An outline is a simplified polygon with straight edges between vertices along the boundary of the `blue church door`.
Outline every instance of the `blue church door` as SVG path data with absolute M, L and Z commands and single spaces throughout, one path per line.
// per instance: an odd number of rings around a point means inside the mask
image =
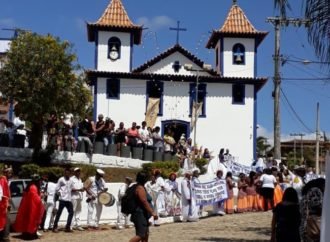
M 185 121 L 179 120 L 165 120 L 167 121 L 162 121 L 162 128 L 161 126 L 162 135 L 166 134 L 169 131 L 167 130 L 172 130 L 174 134 L 174 138 L 177 143 L 179 141 L 182 134 L 185 134 L 185 136 L 187 139 L 190 135 L 190 123 Z

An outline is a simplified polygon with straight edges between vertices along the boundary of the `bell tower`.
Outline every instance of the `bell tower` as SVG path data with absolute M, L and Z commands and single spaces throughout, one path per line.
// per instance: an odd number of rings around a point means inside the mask
M 112 0 L 107 7 L 102 15 L 96 23 L 87 23 L 88 41 L 95 43 L 95 69 L 99 71 L 114 72 L 130 72 L 132 68 L 132 61 L 133 45 L 139 45 L 141 42 L 142 30 L 142 26 L 134 25 L 130 19 L 121 1 L 122 0 Z
M 268 33 L 259 31 L 254 27 L 248 19 L 243 11 L 238 5 L 236 0 L 233 0 L 233 4 L 223 25 L 219 30 L 214 30 L 206 46 L 206 47 L 215 49 L 215 64 L 217 73 L 225 77 L 256 77 L 257 73 L 256 69 L 257 61 L 257 49 L 259 45 Z

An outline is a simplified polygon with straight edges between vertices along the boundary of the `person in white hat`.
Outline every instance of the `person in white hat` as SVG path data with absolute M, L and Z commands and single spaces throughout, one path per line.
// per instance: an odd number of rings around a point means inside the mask
M 98 200 L 98 195 L 102 192 L 106 192 L 108 189 L 105 187 L 106 185 L 104 180 L 103 177 L 105 173 L 103 170 L 97 168 L 95 176 L 91 177 L 89 177 L 87 181 L 85 183 L 85 189 L 88 197 L 86 201 L 88 204 L 88 210 L 87 223 L 90 229 L 98 229 L 103 206 Z M 95 215 L 94 211 L 96 211 Z
M 75 167 L 73 171 L 74 171 L 74 175 L 71 178 L 71 179 L 73 183 L 72 195 L 71 196 L 74 214 L 73 215 L 73 219 L 72 228 L 76 230 L 82 231 L 84 230 L 80 225 L 80 216 L 82 209 L 82 204 L 83 194 L 84 188 L 83 183 L 80 177 L 80 173 L 81 171 L 79 167 Z

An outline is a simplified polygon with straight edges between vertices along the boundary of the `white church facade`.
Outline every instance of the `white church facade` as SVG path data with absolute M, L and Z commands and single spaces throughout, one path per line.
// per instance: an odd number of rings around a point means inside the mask
M 266 78 L 256 78 L 257 48 L 267 34 L 256 30 L 247 18 L 242 10 L 237 4 L 233 4 L 221 29 L 213 31 L 205 48 L 214 49 L 215 57 L 215 68 L 210 70 L 203 69 L 204 62 L 180 45 L 176 44 L 155 57 L 136 68 L 132 68 L 133 46 L 141 44 L 142 26 L 134 25 L 128 16 L 120 0 L 112 0 L 99 20 L 95 23 L 87 23 L 88 41 L 95 43 L 95 70 L 87 70 L 87 75 L 93 88 L 94 104 L 94 118 L 101 114 L 114 120 L 117 128 L 119 122 L 125 122 L 125 128 L 129 128 L 132 122 L 140 123 L 145 120 L 148 104 L 151 98 L 159 99 L 158 113 L 154 126 L 159 126 L 163 135 L 169 128 L 175 131 L 174 137 L 177 141 L 182 133 L 194 139 L 194 134 L 196 130 L 196 143 L 217 155 L 221 148 L 228 148 L 232 154 L 238 158 L 240 163 L 250 165 L 255 156 L 256 143 L 257 105 L 257 94 L 266 82 Z M 193 103 L 196 99 L 201 106 L 196 128 L 192 130 Z M 198 92 L 196 96 L 196 83 L 198 83 Z

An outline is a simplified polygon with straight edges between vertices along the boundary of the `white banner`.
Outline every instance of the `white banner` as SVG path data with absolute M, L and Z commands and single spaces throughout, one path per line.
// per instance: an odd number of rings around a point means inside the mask
M 197 120 L 199 116 L 200 116 L 202 112 L 203 102 L 197 103 L 194 101 L 193 102 L 192 113 L 191 118 L 191 122 L 190 131 L 192 132 L 194 128 L 196 125 Z
M 251 169 L 252 171 L 251 167 L 240 164 L 236 162 L 232 161 L 233 162 L 229 162 L 228 166 L 231 171 L 234 176 L 238 176 L 241 173 L 243 173 L 247 175 L 251 172 Z
M 147 126 L 153 128 L 155 125 L 157 118 L 158 113 L 159 111 L 159 107 L 160 99 L 158 98 L 149 98 L 148 101 L 147 109 L 145 117 L 145 121 L 147 122 Z
M 194 196 L 196 200 L 196 204 L 199 205 L 206 205 L 213 204 L 220 201 L 224 200 L 228 198 L 226 182 L 223 178 L 219 180 L 215 180 L 211 182 L 205 183 L 198 183 L 194 182 L 192 188 Z

